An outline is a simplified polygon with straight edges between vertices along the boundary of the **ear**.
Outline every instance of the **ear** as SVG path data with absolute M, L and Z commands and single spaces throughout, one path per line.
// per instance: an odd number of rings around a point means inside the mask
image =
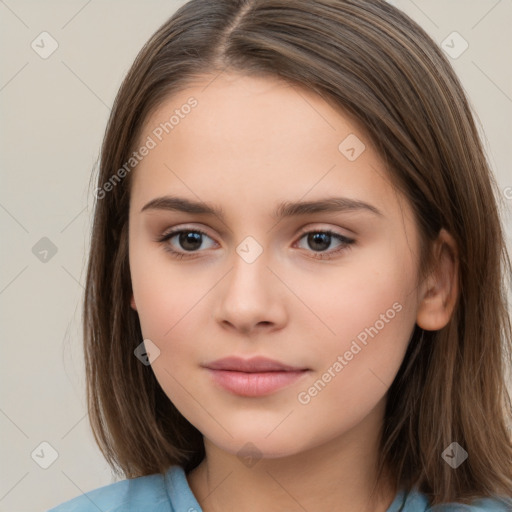
M 133 310 L 137 311 L 136 303 L 135 302 L 133 293 L 132 293 L 130 301 L 130 304 Z
M 447 325 L 453 313 L 459 292 L 458 280 L 459 266 L 457 245 L 454 239 L 446 230 L 442 228 L 434 247 L 434 267 L 419 289 L 419 300 L 416 323 L 424 330 L 432 331 L 441 329 Z

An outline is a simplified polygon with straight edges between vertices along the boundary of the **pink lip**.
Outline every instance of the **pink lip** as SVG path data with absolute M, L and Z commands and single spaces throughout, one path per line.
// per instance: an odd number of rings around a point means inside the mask
M 296 371 L 305 370 L 306 368 L 295 367 L 281 363 L 280 362 L 259 356 L 247 359 L 232 356 L 230 357 L 226 357 L 204 365 L 206 367 L 213 370 L 225 370 L 251 373 L 266 372 L 291 371 Z
M 215 382 L 225 389 L 240 396 L 253 397 L 267 395 L 292 383 L 307 373 L 309 369 L 290 366 L 279 362 L 262 357 L 256 357 L 246 360 L 236 357 L 227 357 L 205 365 Z

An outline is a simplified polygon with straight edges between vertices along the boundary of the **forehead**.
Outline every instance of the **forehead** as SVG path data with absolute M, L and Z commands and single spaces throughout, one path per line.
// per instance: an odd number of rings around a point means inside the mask
M 284 200 L 313 199 L 340 194 L 374 203 L 381 210 L 397 207 L 398 197 L 382 161 L 358 123 L 316 93 L 286 81 L 271 77 L 258 77 L 222 73 L 218 75 L 208 75 L 168 98 L 146 120 L 138 145 L 151 139 L 154 146 L 133 171 L 132 198 L 134 205 L 142 207 L 147 201 L 167 193 L 221 204 L 229 215 L 229 203 L 241 211 L 250 204 L 270 211 L 277 201 Z

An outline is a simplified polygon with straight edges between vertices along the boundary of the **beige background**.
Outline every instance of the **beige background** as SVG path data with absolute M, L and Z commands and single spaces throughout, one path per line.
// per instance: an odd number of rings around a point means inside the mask
M 86 414 L 80 331 L 80 309 L 93 198 L 89 193 L 89 179 L 97 158 L 110 107 L 122 79 L 143 43 L 184 1 L 155 0 L 143 2 L 113 0 L 46 1 L 0 0 L 0 53 L 1 164 L 0 219 L 2 230 L 2 261 L 0 273 L 0 303 L 2 318 L 1 398 L 0 403 L 1 452 L 0 511 L 42 511 L 86 491 L 115 481 L 93 440 Z M 512 6 L 511 0 L 396 0 L 392 2 L 421 24 L 440 45 L 455 30 L 470 44 L 458 59 L 451 59 L 485 132 L 484 142 L 509 210 L 512 204 L 511 141 L 512 96 L 511 36 Z M 30 45 L 45 30 L 59 43 L 56 51 L 44 60 Z M 43 262 L 32 252 L 35 245 L 46 236 L 58 251 Z M 48 442 L 58 453 L 58 458 L 45 470 L 32 459 L 48 464 L 50 451 L 42 442 Z M 512 225 L 508 212 L 506 218 L 509 241 Z M 50 48 L 50 39 L 46 39 L 45 49 Z

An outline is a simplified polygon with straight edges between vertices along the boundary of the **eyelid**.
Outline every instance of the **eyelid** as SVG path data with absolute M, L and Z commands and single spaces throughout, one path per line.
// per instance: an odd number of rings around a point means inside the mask
M 301 236 L 312 231 L 325 232 L 332 232 L 332 233 L 345 238 L 350 239 L 356 234 L 354 232 L 345 228 L 345 230 L 353 234 L 346 234 L 339 231 L 341 228 L 338 226 L 332 227 L 325 224 L 317 223 L 315 224 L 306 226 L 300 230 L 297 236 Z
M 186 231 L 197 232 L 205 235 L 214 240 L 214 237 L 209 234 L 206 228 L 189 225 L 177 225 L 163 231 L 159 238 L 165 237 L 171 234 L 177 234 L 182 231 Z

